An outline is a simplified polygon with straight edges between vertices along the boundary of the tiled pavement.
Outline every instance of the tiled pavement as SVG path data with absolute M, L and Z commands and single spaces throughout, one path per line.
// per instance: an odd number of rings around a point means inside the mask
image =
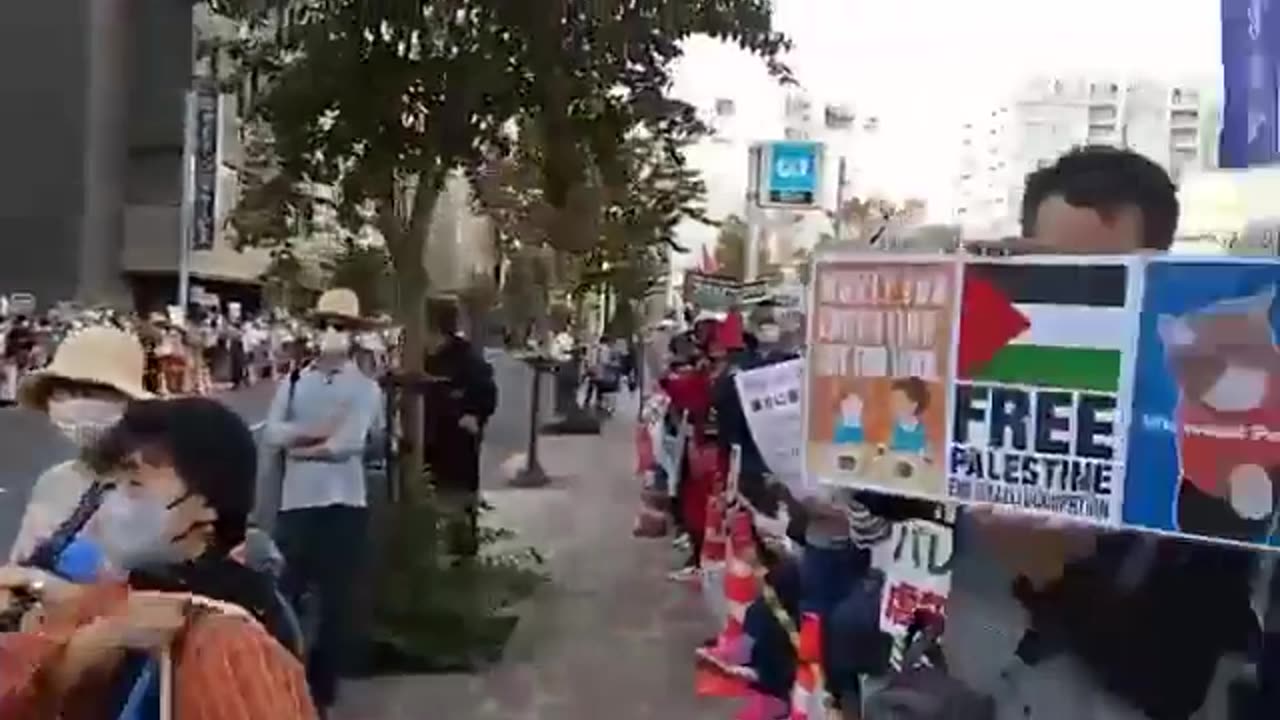
M 719 702 L 696 698 L 692 690 L 692 650 L 710 631 L 699 596 L 664 579 L 673 559 L 669 542 L 632 539 L 630 531 L 640 492 L 633 475 L 632 424 L 622 409 L 601 436 L 543 438 L 541 446 L 546 470 L 556 478 L 551 487 L 533 490 L 505 489 L 499 478 L 489 478 L 486 496 L 496 507 L 494 523 L 518 530 L 521 540 L 545 552 L 553 579 L 529 604 L 501 664 L 482 675 L 386 678 L 350 685 L 339 720 L 419 720 L 423 718 L 529 720 L 704 720 L 727 720 L 733 709 Z

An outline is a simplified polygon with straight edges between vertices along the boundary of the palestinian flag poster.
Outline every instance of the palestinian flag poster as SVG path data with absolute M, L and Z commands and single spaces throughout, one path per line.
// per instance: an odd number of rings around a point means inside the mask
M 947 459 L 949 497 L 959 501 L 1012 507 L 1102 524 L 1115 524 L 1121 521 L 1125 473 L 1125 419 L 1131 399 L 1141 288 L 1137 260 L 1072 257 L 1035 257 L 964 263 Z
M 867 253 L 819 257 L 814 266 L 805 386 L 804 469 L 805 479 L 902 495 L 945 500 L 947 487 L 943 458 L 946 450 L 947 400 L 952 379 L 952 349 L 959 297 L 960 262 L 945 256 L 909 256 Z

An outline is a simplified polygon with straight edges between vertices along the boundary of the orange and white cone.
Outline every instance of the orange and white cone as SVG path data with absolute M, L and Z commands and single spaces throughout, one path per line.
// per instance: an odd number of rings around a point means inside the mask
M 737 640 L 742 636 L 747 608 L 759 597 L 759 583 L 756 573 L 756 550 L 751 530 L 752 519 L 750 514 L 745 508 L 735 507 L 729 514 L 727 521 L 729 532 L 728 552 L 724 585 L 725 598 L 728 612 L 721 638 Z
M 819 665 L 808 663 L 798 663 L 796 670 L 795 681 L 792 692 L 790 720 L 826 720 L 825 704 L 821 686 Z
M 722 627 L 726 619 L 727 610 L 724 583 L 727 548 L 725 533 L 724 511 L 725 503 L 722 493 L 712 493 L 708 499 L 706 525 L 700 557 L 700 562 L 703 598 L 712 617 L 716 627 Z
M 819 615 L 812 612 L 805 612 L 802 616 L 799 630 L 796 638 L 797 670 L 793 686 L 791 708 L 791 720 L 825 720 L 825 695 L 822 679 L 821 652 L 821 624 Z
M 723 588 L 726 609 L 723 627 L 712 646 L 700 648 L 697 653 L 701 666 L 741 680 L 741 693 L 747 692 L 747 683 L 742 678 L 742 667 L 749 659 L 746 655 L 747 646 L 744 625 L 747 609 L 758 596 L 759 587 L 755 569 L 756 554 L 751 534 L 751 516 L 745 509 L 736 508 L 729 511 L 727 522 L 729 531 Z
M 723 593 L 725 610 L 722 628 L 713 646 L 699 650 L 699 656 L 708 661 L 725 666 L 741 665 L 747 661 L 741 650 L 745 647 L 744 623 L 748 607 L 759 597 L 759 581 L 756 574 L 756 555 L 751 532 L 751 516 L 745 509 L 735 508 L 729 511 L 728 519 L 729 535 L 728 550 L 723 581 Z

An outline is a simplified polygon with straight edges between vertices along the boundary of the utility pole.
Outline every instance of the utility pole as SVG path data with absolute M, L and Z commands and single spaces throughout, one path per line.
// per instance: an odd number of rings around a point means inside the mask
M 764 230 L 764 211 L 760 203 L 760 189 L 757 180 L 760 176 L 763 151 L 759 145 L 749 148 L 748 189 L 745 200 L 746 237 L 744 242 L 743 279 L 749 282 L 755 280 L 759 272 L 758 254 L 761 243 L 760 235 Z
M 196 88 L 190 87 L 185 94 L 184 119 L 184 136 L 181 166 L 182 171 L 181 182 L 181 200 L 179 222 L 178 285 L 176 303 L 185 317 L 190 301 L 190 282 L 192 243 L 195 222 L 195 156 L 196 134 Z
M 839 160 L 836 193 L 835 211 L 833 217 L 833 225 L 834 239 L 838 243 L 843 240 L 844 223 L 843 218 L 843 209 L 846 199 L 845 193 L 848 181 L 847 174 L 847 157 L 841 156 Z

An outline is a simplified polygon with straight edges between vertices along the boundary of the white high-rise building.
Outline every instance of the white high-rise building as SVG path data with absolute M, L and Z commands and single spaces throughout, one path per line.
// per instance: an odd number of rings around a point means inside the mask
M 1176 182 L 1185 173 L 1215 166 L 1219 116 L 1216 94 L 1207 90 L 1208 85 L 1172 84 L 1149 81 L 1129 81 L 1100 77 L 1038 77 L 1023 84 L 1009 100 L 980 117 L 966 120 L 961 130 L 959 160 L 955 180 L 954 218 L 970 235 L 1006 235 L 1018 233 L 1022 188 L 1027 174 L 1048 165 L 1071 148 L 1092 143 L 1130 148 L 1147 156 L 1169 170 Z

